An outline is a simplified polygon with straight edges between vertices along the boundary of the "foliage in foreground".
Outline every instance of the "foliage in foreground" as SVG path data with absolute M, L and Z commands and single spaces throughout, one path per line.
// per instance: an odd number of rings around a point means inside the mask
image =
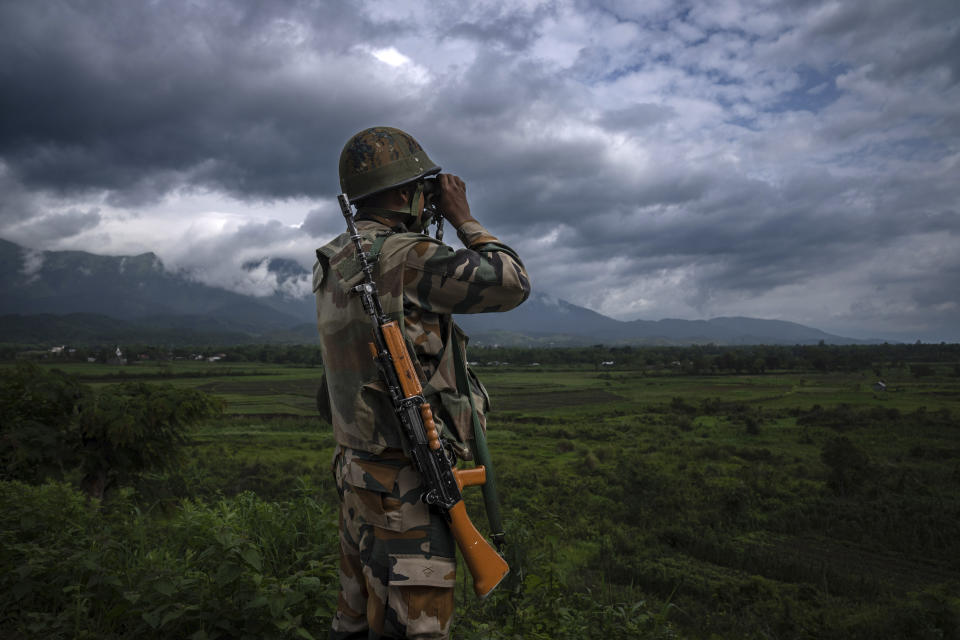
M 140 512 L 126 490 L 101 506 L 65 484 L 28 485 L 0 480 L 0 636 L 48 638 L 316 638 L 325 636 L 337 599 L 337 545 L 334 509 L 313 499 L 304 488 L 295 499 L 268 503 L 249 492 L 207 504 L 194 500 L 183 501 L 168 518 Z M 512 557 L 516 575 L 485 604 L 474 600 L 462 609 L 454 637 L 467 639 L 583 638 L 597 631 L 610 638 L 675 638 L 666 619 L 667 608 L 655 612 L 640 600 L 618 603 L 570 591 L 554 572 L 540 542 L 530 539 L 531 531 L 515 530 Z
M 60 638 L 249 638 L 321 637 L 336 601 L 336 529 L 331 509 L 305 494 L 285 502 L 265 502 L 250 492 L 209 504 L 185 500 L 168 519 L 142 513 L 124 492 L 100 508 L 66 484 L 27 485 L 17 482 L 0 483 L 0 637 Z
M 960 417 L 960 392 L 942 363 L 937 376 L 919 379 L 902 368 L 886 378 L 891 391 L 876 394 L 870 387 L 876 373 L 690 377 L 641 371 L 493 370 L 485 378 L 498 406 L 491 434 L 507 520 L 511 576 L 486 602 L 473 600 L 468 579 L 459 585 L 455 639 L 644 638 L 869 639 L 960 638 Z M 210 420 L 194 432 L 179 469 L 143 474 L 135 484 L 137 501 L 128 492 L 105 500 L 100 514 L 91 513 L 81 550 L 127 548 L 146 542 L 127 570 L 110 569 L 138 602 L 115 613 L 93 597 L 93 573 L 71 558 L 81 552 L 68 536 L 42 538 L 48 542 L 12 559 L 7 541 L 30 542 L 35 518 L 59 524 L 57 518 L 22 509 L 2 523 L 0 572 L 6 574 L 37 563 L 50 569 L 31 590 L 50 599 L 31 611 L 45 621 L 33 630 L 9 622 L 18 609 L 8 598 L 0 606 L 0 637 L 188 637 L 195 633 L 242 638 L 249 631 L 238 622 L 228 631 L 203 625 L 219 616 L 252 622 L 249 633 L 264 637 L 323 636 L 335 600 L 333 494 L 328 468 L 333 436 L 305 418 L 267 414 Z M 260 609 L 247 616 L 226 590 L 204 594 L 191 580 L 215 587 L 220 565 L 197 555 L 236 556 L 204 525 L 189 544 L 167 545 L 171 523 L 184 517 L 184 510 L 210 518 L 247 500 L 270 507 L 256 522 L 272 528 L 307 494 L 294 490 L 296 476 L 310 476 L 311 494 L 330 509 L 317 534 L 332 537 L 329 545 L 305 541 L 305 557 L 325 565 L 319 590 L 285 607 L 301 625 L 284 627 L 285 612 Z M 301 393 L 310 370 L 279 370 L 258 386 L 255 366 L 245 371 L 241 386 L 228 370 L 215 387 L 185 365 L 177 384 L 199 384 L 235 404 L 241 393 L 259 393 L 264 408 L 276 393 Z M 151 618 L 170 634 L 153 631 L 144 614 L 172 602 L 136 563 L 151 552 L 171 555 L 169 581 L 180 589 L 176 607 Z M 266 558 L 270 541 L 246 518 L 232 530 Z M 466 495 L 480 527 L 483 519 L 476 491 Z M 304 564 L 274 574 L 284 585 Z M 61 575 L 45 557 L 68 558 Z M 58 506 L 39 500 L 42 513 Z M 96 562 L 112 567 L 105 551 Z M 7 595 L 12 578 L 0 586 Z

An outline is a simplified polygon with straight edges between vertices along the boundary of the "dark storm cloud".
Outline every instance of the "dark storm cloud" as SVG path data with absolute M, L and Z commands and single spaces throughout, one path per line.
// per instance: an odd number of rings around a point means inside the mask
M 916 205 L 911 213 L 882 204 L 882 195 L 873 196 L 874 184 L 871 180 L 854 181 L 837 179 L 823 172 L 798 175 L 778 190 L 763 182 L 714 178 L 709 189 L 701 194 L 690 192 L 691 199 L 676 210 L 658 216 L 614 215 L 598 217 L 575 232 L 586 246 L 601 246 L 618 254 L 636 257 L 635 272 L 693 262 L 710 263 L 715 267 L 702 281 L 704 288 L 759 293 L 775 287 L 812 278 L 819 273 L 846 268 L 871 254 L 913 235 L 945 233 L 956 234 L 959 229 L 956 213 L 923 213 Z M 859 209 L 852 211 L 849 200 L 863 200 Z
M 183 183 L 213 187 L 244 196 L 271 197 L 323 193 L 330 159 L 343 143 L 344 133 L 369 120 L 387 119 L 404 98 L 373 100 L 374 94 L 358 83 L 337 82 L 332 55 L 345 55 L 355 37 L 373 28 L 361 15 L 347 12 L 343 3 L 237 2 L 196 3 L 182 2 L 147 3 L 116 2 L 4 3 L 0 8 L 0 112 L 0 153 L 18 179 L 28 186 L 67 192 L 91 189 L 112 190 L 121 204 L 154 198 Z
M 441 118 L 451 132 L 473 135 L 483 131 L 486 135 L 509 131 L 515 126 L 531 116 L 530 108 L 544 100 L 560 113 L 571 107 L 574 98 L 565 82 L 536 60 L 515 57 L 508 52 L 483 48 L 469 67 L 460 73 L 443 78 L 442 90 L 437 96 L 429 116 Z M 541 126 L 550 126 L 546 120 Z
M 332 229 L 330 212 L 323 210 L 317 209 L 308 212 L 303 222 L 300 227 L 301 230 L 308 234 L 313 238 L 318 238 L 330 235 Z
M 624 108 L 608 110 L 599 117 L 599 123 L 603 126 L 612 130 L 627 131 L 638 131 L 650 126 L 676 117 L 675 110 L 666 106 L 654 104 L 636 104 Z
M 451 27 L 443 32 L 443 38 L 464 38 L 476 41 L 485 49 L 498 45 L 514 52 L 529 48 L 539 27 L 547 16 L 555 12 L 555 7 L 551 5 L 539 5 L 530 10 L 526 8 L 512 8 L 499 4 L 479 8 L 479 12 L 468 20 L 456 19 L 461 10 L 455 3 L 449 7 L 452 20 Z
M 94 209 L 86 211 L 73 210 L 62 213 L 54 213 L 34 218 L 19 227 L 20 236 L 33 241 L 31 245 L 46 241 L 72 237 L 80 233 L 97 227 L 101 220 L 100 210 Z
M 953 0 L 931 0 L 924 2 L 903 2 L 896 0 L 880 0 L 866 3 L 814 3 L 811 10 L 797 15 L 803 20 L 798 24 L 796 44 L 805 48 L 804 57 L 809 61 L 817 60 L 825 66 L 837 64 L 836 51 L 841 49 L 851 60 L 871 65 L 871 73 L 875 78 L 891 80 L 937 68 L 948 69 L 955 84 L 960 78 L 960 58 L 957 54 L 960 38 L 956 23 L 957 5 Z M 793 54 L 798 53 L 791 47 L 786 47 Z
M 9 223 L 16 223 L 36 215 L 36 207 L 31 193 L 12 175 L 8 167 L 0 162 L 0 204 L 0 222 Z

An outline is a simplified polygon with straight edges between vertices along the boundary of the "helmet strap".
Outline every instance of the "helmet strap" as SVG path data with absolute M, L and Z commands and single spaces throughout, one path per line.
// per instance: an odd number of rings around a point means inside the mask
M 416 181 L 414 190 L 411 195 L 409 210 L 409 214 L 411 218 L 411 228 L 416 231 L 421 231 L 429 225 L 429 221 L 424 225 L 422 220 L 423 208 L 417 209 L 423 194 L 424 189 L 422 181 Z
M 422 207 L 418 210 L 417 206 L 420 201 L 424 191 L 422 181 L 418 181 L 405 186 L 412 187 L 412 191 L 408 191 L 410 198 L 406 209 L 390 209 L 360 204 L 358 206 L 358 214 L 372 214 L 379 218 L 392 219 L 404 224 L 409 230 L 421 233 L 428 227 L 431 221 L 430 219 L 424 220 Z

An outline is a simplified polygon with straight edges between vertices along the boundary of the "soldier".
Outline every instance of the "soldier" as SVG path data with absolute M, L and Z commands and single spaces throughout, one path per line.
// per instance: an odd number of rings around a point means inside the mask
M 332 423 L 337 444 L 332 467 L 340 496 L 340 593 L 330 638 L 448 638 L 454 608 L 455 546 L 446 521 L 421 501 L 422 480 L 405 455 L 398 422 L 369 349 L 372 326 L 352 288 L 362 278 L 351 239 L 346 232 L 317 250 L 314 283 L 327 391 L 317 394 L 321 411 Z M 506 311 L 522 303 L 530 293 L 528 276 L 516 253 L 485 229 L 471 214 L 462 179 L 442 171 L 411 136 L 392 127 L 374 127 L 359 132 L 346 143 L 339 160 L 340 187 L 357 207 L 356 224 L 370 258 L 377 263 L 374 273 L 384 312 L 399 323 L 415 358 L 426 401 L 432 405 L 443 438 L 465 458 L 471 459 L 471 406 L 475 407 L 480 424 L 485 428 L 486 392 L 470 372 L 470 398 L 457 392 L 454 349 L 464 350 L 466 339 L 450 314 Z M 424 209 L 430 200 L 456 231 L 465 248 L 457 250 L 423 233 L 431 221 Z M 439 182 L 439 195 L 424 196 L 427 179 Z

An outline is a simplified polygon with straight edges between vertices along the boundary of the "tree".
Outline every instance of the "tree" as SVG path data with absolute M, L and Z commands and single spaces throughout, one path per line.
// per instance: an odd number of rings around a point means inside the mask
M 196 390 L 176 388 L 170 385 L 151 385 L 143 383 L 123 383 L 86 396 L 78 406 L 78 423 L 81 440 L 82 489 L 92 496 L 102 497 L 105 490 L 114 483 L 127 484 L 145 470 L 166 470 L 172 468 L 179 459 L 182 445 L 186 442 L 185 429 L 197 421 L 222 411 L 222 402 Z
M 934 374 L 934 368 L 927 364 L 911 364 L 910 367 L 911 372 L 916 378 L 926 377 L 930 376 Z
M 14 369 L 0 374 L 0 461 L 3 465 L 2 477 L 38 482 L 50 479 L 77 479 L 83 490 L 100 499 L 112 485 L 132 482 L 145 470 L 171 468 L 177 461 L 189 424 L 223 411 L 222 401 L 195 390 L 140 383 L 125 383 L 96 390 L 59 371 L 44 369 L 33 363 L 20 363 Z
M 870 464 L 867 455 L 859 450 L 847 437 L 843 436 L 832 439 L 826 443 L 821 451 L 821 459 L 830 469 L 827 484 L 837 495 L 846 495 L 851 491 L 860 487 L 866 479 L 870 470 Z
M 15 368 L 0 375 L 0 477 L 7 479 L 19 479 L 29 482 L 40 482 L 49 477 L 61 477 L 66 469 L 75 465 L 74 446 L 76 438 L 69 425 L 77 405 L 90 389 L 60 371 L 45 371 L 33 362 L 19 362 Z

